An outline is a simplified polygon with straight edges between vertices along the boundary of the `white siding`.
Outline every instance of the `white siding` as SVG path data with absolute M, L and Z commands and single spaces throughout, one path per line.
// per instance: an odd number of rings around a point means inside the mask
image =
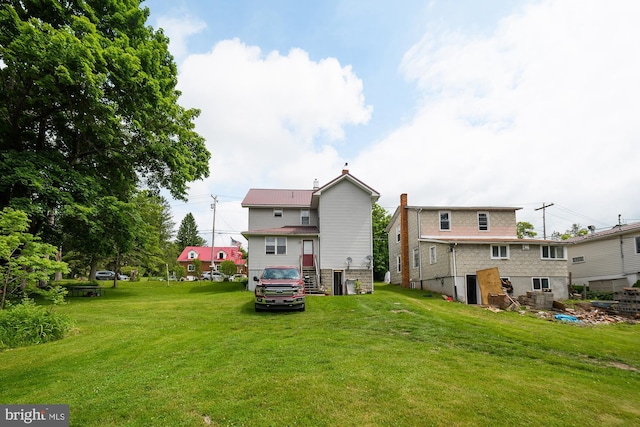
M 250 208 L 248 222 L 249 230 L 257 230 L 283 227 L 288 226 L 301 225 L 301 212 L 302 208 L 288 208 L 282 209 L 283 213 L 283 217 L 274 217 L 274 208 Z M 310 226 L 317 226 L 318 222 L 318 218 L 317 211 L 307 208 L 310 212 Z
M 623 235 L 622 244 L 618 235 L 608 239 L 601 239 L 583 242 L 568 247 L 568 268 L 574 283 L 581 284 L 593 280 L 604 279 L 625 276 L 629 278 L 629 285 L 634 284 L 636 275 L 640 270 L 640 254 L 635 254 L 635 244 L 634 240 L 640 233 Z M 576 263 L 571 262 L 574 257 L 584 257 L 584 262 Z
M 249 289 L 253 291 L 255 284 L 252 280 L 254 276 L 259 276 L 265 266 L 282 265 L 291 265 L 300 266 L 300 257 L 302 253 L 302 247 L 301 238 L 297 236 L 287 236 L 287 255 L 279 255 L 273 254 L 267 255 L 265 249 L 265 237 L 261 236 L 249 237 L 248 245 L 249 249 L 249 270 L 248 275 L 249 279 Z
M 320 248 L 320 262 L 323 269 L 333 268 L 338 269 L 346 268 L 346 258 L 351 257 L 353 261 L 351 268 L 363 268 L 365 257 L 372 254 L 372 221 L 371 216 L 372 206 L 371 195 L 347 180 L 343 180 L 334 186 L 323 191 L 320 201 L 318 211 L 319 215 L 321 243 Z

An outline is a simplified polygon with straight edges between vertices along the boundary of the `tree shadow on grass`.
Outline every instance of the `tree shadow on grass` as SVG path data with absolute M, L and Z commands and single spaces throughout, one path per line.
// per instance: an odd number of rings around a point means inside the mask
M 204 284 L 197 286 L 192 287 L 189 291 L 189 293 L 220 293 L 239 292 L 243 292 L 245 288 L 243 284 L 239 282 L 215 282 L 203 281 Z

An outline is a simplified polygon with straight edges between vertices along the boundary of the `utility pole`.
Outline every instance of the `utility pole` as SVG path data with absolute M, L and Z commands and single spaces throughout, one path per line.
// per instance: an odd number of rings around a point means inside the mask
M 211 258 L 210 271 L 212 275 L 215 270 L 216 270 L 215 266 L 214 257 L 214 252 L 215 230 L 215 218 L 216 212 L 217 196 L 215 196 L 211 195 L 211 196 L 213 200 L 211 207 L 213 210 L 213 218 L 212 231 L 211 254 Z
M 542 207 L 535 209 L 537 211 L 542 209 L 543 213 L 543 239 L 546 240 L 546 208 L 547 208 L 554 205 L 554 203 L 551 203 L 547 205 L 546 206 L 544 202 L 543 203 Z

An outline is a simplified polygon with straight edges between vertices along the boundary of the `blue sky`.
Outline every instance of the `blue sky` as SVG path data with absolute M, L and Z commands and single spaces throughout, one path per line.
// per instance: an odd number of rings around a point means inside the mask
M 547 211 L 547 233 L 566 230 L 574 223 L 604 229 L 616 224 L 619 216 L 630 222 L 640 220 L 640 176 L 638 169 L 640 66 L 637 43 L 640 38 L 640 2 L 615 0 L 610 2 L 577 0 L 397 1 L 257 1 L 153 0 L 143 3 L 152 10 L 148 24 L 164 30 L 171 40 L 170 47 L 178 65 L 182 105 L 203 110 L 196 124 L 212 153 L 210 178 L 192 184 L 188 203 L 171 202 L 177 224 L 187 212 L 193 212 L 204 238 L 211 239 L 211 194 L 218 195 L 216 244 L 225 244 L 247 228 L 246 212 L 239 205 L 249 188 L 310 188 L 315 178 L 324 184 L 338 175 L 346 161 L 351 173 L 383 194 L 379 203 L 393 213 L 401 193 L 407 192 L 410 204 L 436 206 L 519 206 L 517 220 L 532 222 L 542 238 L 542 204 L 555 203 Z

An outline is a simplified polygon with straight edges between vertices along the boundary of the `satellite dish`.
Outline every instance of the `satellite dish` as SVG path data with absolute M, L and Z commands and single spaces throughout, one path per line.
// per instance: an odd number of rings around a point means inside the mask
M 352 259 L 351 257 L 347 257 L 346 260 L 347 264 L 351 264 L 352 263 Z

